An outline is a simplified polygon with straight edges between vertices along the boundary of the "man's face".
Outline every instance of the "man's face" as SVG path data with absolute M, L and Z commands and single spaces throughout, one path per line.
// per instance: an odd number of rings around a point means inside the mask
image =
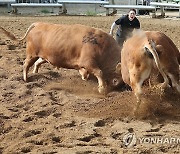
M 134 11 L 130 11 L 128 14 L 129 20 L 132 21 L 135 17 L 135 12 Z

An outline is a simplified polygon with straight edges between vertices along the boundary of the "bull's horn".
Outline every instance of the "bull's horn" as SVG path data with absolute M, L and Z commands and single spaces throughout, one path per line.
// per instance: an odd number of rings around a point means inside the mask
M 116 66 L 116 71 L 114 72 L 118 73 L 121 72 L 121 63 L 118 63 Z

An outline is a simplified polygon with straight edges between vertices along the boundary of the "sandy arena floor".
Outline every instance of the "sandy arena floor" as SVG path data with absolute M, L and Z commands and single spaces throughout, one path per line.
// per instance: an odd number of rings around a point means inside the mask
M 22 68 L 25 57 L 25 45 L 17 45 L 12 49 L 14 43 L 0 33 L 0 129 L 0 153 L 7 154 L 18 154 L 22 153 L 43 154 L 51 154 L 55 153 L 62 154 L 85 154 L 92 153 L 107 154 L 136 153 L 141 154 L 180 153 L 180 96 L 170 89 L 167 89 L 164 94 L 160 95 L 157 90 L 145 89 L 144 100 L 146 101 L 141 106 L 138 115 L 136 119 L 132 118 L 132 110 L 136 102 L 134 95 L 131 91 L 127 91 L 118 90 L 110 92 L 107 97 L 102 96 L 97 93 L 97 82 L 93 81 L 82 81 L 78 72 L 74 70 L 61 69 L 57 70 L 48 64 L 44 64 L 40 69 L 39 74 L 33 74 L 31 70 L 29 73 L 30 82 L 26 83 L 22 80 Z M 118 18 L 117 16 L 111 17 L 95 17 L 73 16 L 29 17 L 11 16 L 0 16 L 0 21 L 1 25 L 19 37 L 23 36 L 31 23 L 39 21 L 62 24 L 82 24 L 98 28 L 108 32 L 113 21 Z M 180 20 L 158 19 L 152 19 L 144 17 L 139 17 L 143 30 L 158 30 L 163 32 L 171 38 L 180 50 Z M 129 132 L 134 131 L 137 143 L 132 148 L 127 148 L 123 142 L 123 137 Z M 164 140 L 162 142 L 152 144 L 149 140 L 157 138 Z M 174 142 L 164 142 L 165 139 L 170 139 L 175 138 Z

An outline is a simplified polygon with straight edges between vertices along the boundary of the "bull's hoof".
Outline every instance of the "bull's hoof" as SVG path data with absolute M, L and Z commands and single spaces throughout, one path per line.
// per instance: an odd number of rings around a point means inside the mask
M 33 74 L 39 73 L 38 72 L 35 68 L 33 71 Z
M 89 77 L 89 73 L 87 76 L 82 76 L 82 80 L 87 81 Z
M 101 86 L 97 88 L 99 89 L 98 90 L 100 94 L 106 95 L 107 93 L 107 88 L 106 88 L 102 86 Z
M 23 79 L 26 83 L 27 82 L 27 78 L 25 77 L 23 77 Z
M 24 79 L 24 82 L 28 82 L 28 81 L 27 77 L 26 80 L 24 77 L 23 81 Z
M 28 82 L 27 76 L 23 75 L 23 80 L 26 82 Z
M 89 74 L 86 69 L 82 68 L 79 70 L 79 72 L 81 76 L 82 80 L 88 80 L 89 76 Z

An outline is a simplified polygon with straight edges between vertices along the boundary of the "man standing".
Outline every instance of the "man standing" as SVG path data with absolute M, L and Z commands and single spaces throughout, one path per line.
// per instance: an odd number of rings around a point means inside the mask
M 115 28 L 115 27 L 119 26 L 117 31 L 116 34 L 116 40 L 120 46 L 122 46 L 124 41 L 130 36 L 134 28 L 137 29 L 141 28 L 140 27 L 140 23 L 138 19 L 136 17 L 136 10 L 134 9 L 130 9 L 127 15 L 125 15 L 118 19 L 113 23 L 111 27 L 110 34 L 111 35 L 113 36 L 113 31 Z

